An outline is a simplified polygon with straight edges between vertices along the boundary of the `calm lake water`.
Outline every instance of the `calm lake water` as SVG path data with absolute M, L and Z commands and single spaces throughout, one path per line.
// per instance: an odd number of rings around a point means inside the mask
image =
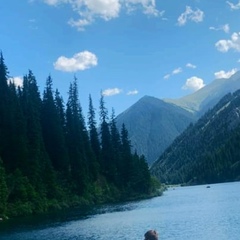
M 111 239 L 122 240 L 142 240 L 145 232 L 149 229 L 155 229 L 159 232 L 160 240 L 209 240 L 213 239 L 220 240 L 240 240 L 240 181 L 235 183 L 213 184 L 208 189 L 206 185 L 187 187 L 181 187 L 171 188 L 165 192 L 163 196 L 147 200 L 117 205 L 110 205 L 99 208 L 84 211 L 76 210 L 54 215 L 31 218 L 25 218 L 20 220 L 11 220 L 4 223 L 0 223 L 0 240 L 48 240 L 52 239 L 61 240 L 107 240 Z

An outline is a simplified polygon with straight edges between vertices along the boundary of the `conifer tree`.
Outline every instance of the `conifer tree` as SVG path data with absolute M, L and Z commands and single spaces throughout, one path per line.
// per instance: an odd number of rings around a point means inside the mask
M 55 99 L 54 99 L 57 111 L 57 113 L 59 117 L 62 128 L 65 133 L 66 129 L 66 119 L 65 108 L 63 99 L 60 94 L 60 93 L 57 88 L 55 92 Z
M 102 171 L 108 180 L 113 181 L 114 177 L 113 178 L 112 159 L 112 148 L 110 131 L 108 122 L 107 121 L 108 117 L 108 113 L 106 108 L 103 95 L 101 95 L 100 102 L 100 121 L 101 141 L 101 158 L 100 162 Z
M 87 167 L 87 156 L 86 151 L 87 131 L 85 127 L 84 118 L 82 113 L 82 109 L 80 104 L 78 94 L 77 80 L 78 79 L 74 78 L 74 82 L 70 84 L 69 91 L 69 96 L 67 104 L 66 115 L 66 130 L 67 142 L 69 153 L 70 163 L 70 167 L 72 178 L 75 183 L 73 187 L 78 194 L 83 194 L 86 189 L 88 180 L 89 173 Z
M 130 179 L 132 187 L 134 191 L 143 194 L 148 194 L 151 186 L 151 177 L 148 169 L 148 165 L 145 159 L 144 155 L 140 156 L 140 157 L 135 153 L 133 156 L 132 166 L 131 170 Z
M 95 110 L 93 106 L 91 95 L 89 95 L 89 103 L 88 120 L 88 124 L 89 132 L 90 142 L 94 153 L 97 158 L 99 158 L 100 152 L 100 145 L 98 133 L 96 125 L 95 112 Z
M 97 129 L 96 124 L 95 114 L 95 110 L 93 106 L 91 95 L 89 95 L 89 102 L 88 121 L 88 125 L 89 137 L 91 148 L 93 152 L 93 157 L 91 166 L 90 166 L 92 174 L 93 174 L 93 178 L 96 179 L 99 171 L 100 150 L 100 143 Z
M 6 66 L 4 60 L 2 53 L 0 55 L 0 115 L 1 113 L 0 122 L 0 155 L 5 163 L 6 157 L 5 159 L 6 151 L 7 146 L 8 148 L 9 140 L 9 133 L 8 135 L 9 127 L 9 118 L 10 114 L 9 112 L 10 108 L 9 97 L 9 90 L 7 82 L 8 76 L 8 71 Z
M 26 166 L 27 162 L 28 152 L 27 140 L 26 127 L 26 120 L 23 114 L 22 108 L 20 102 L 19 97 L 17 93 L 16 85 L 11 81 L 10 80 L 9 87 L 10 99 L 8 109 L 9 107 L 9 127 L 8 131 L 9 137 L 9 141 L 8 147 L 6 150 L 8 153 L 8 158 L 7 156 L 8 162 L 8 169 L 9 171 L 13 171 L 17 168 L 24 170 Z
M 26 122 L 27 134 L 29 154 L 28 159 L 28 165 L 27 172 L 28 176 L 32 176 L 33 180 L 34 178 L 36 182 L 41 182 L 40 177 L 41 170 L 40 163 L 42 152 L 43 143 L 42 138 L 42 131 L 41 127 L 40 120 L 41 100 L 40 95 L 35 77 L 30 70 L 27 75 L 24 76 L 23 81 L 23 86 L 21 96 L 21 100 L 23 112 L 24 116 L 25 114 Z
M 46 81 L 46 87 L 43 94 L 42 109 L 41 119 L 42 125 L 42 130 L 46 149 L 55 170 L 62 172 L 66 172 L 68 168 L 68 155 L 66 147 L 64 132 L 62 125 L 62 120 L 57 107 L 54 100 L 52 86 L 52 78 L 49 76 Z
M 128 136 L 128 132 L 125 126 L 125 124 L 122 124 L 121 133 L 121 160 L 122 158 L 121 166 L 121 170 L 120 170 L 123 180 L 124 178 L 125 184 L 128 183 L 130 177 L 131 167 L 131 160 L 132 156 L 131 151 L 131 145 Z
M 49 195 L 50 196 L 56 189 L 56 178 L 51 164 L 47 153 L 45 147 L 42 134 L 41 119 L 41 109 L 42 103 L 36 79 L 31 70 L 28 74 L 24 76 L 23 87 L 21 97 L 22 101 L 23 112 L 26 118 L 26 122 L 29 154 L 27 159 L 28 163 L 26 167 L 26 171 L 30 181 L 37 190 L 38 188 L 39 200 L 41 202 L 40 198 L 44 198 Z
M 121 180 L 121 176 L 119 172 L 121 169 L 121 141 L 119 132 L 116 124 L 116 120 L 115 113 L 114 109 L 112 109 L 112 112 L 110 124 L 111 142 L 112 147 L 113 149 L 112 156 L 112 160 L 114 179 L 115 184 L 119 187 L 121 187 L 122 183 Z
M 7 68 L 1 53 L 0 58 L 0 156 L 0 199 L 0 218 L 6 214 L 15 215 L 24 215 L 43 212 L 47 211 L 49 207 L 60 206 L 63 199 L 66 204 L 73 204 L 67 198 L 73 195 L 82 197 L 88 201 L 105 202 L 109 200 L 118 200 L 124 196 L 130 197 L 137 194 L 147 193 L 150 181 L 148 168 L 144 158 L 131 154 L 131 147 L 127 130 L 124 124 L 120 134 L 116 126 L 116 117 L 113 109 L 110 122 L 108 118 L 108 112 L 102 95 L 100 101 L 100 135 L 95 118 L 95 110 L 93 106 L 91 96 L 89 96 L 88 131 L 86 127 L 79 99 L 77 78 L 69 86 L 69 96 L 65 110 L 64 102 L 57 89 L 54 94 L 52 87 L 52 79 L 49 75 L 46 81 L 46 86 L 43 92 L 43 99 L 41 99 L 36 79 L 30 70 L 23 80 L 23 86 L 16 88 L 13 82 L 9 81 Z M 239 154 L 235 156 L 234 148 L 229 147 L 226 156 L 227 161 L 213 166 L 212 161 L 207 163 L 216 169 L 216 174 L 223 165 L 229 163 L 232 156 L 238 158 Z M 79 198 L 74 198 L 77 202 Z

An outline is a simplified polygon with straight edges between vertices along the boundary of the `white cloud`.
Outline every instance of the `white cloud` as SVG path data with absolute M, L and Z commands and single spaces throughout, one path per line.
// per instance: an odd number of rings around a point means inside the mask
M 229 78 L 238 71 L 237 70 L 236 68 L 231 70 L 227 72 L 223 71 L 225 70 L 218 71 L 220 72 L 215 72 L 214 74 L 216 79 L 227 78 Z
M 177 68 L 172 71 L 172 75 L 174 75 L 178 74 L 182 72 L 182 68 L 180 67 L 178 68 Z
M 219 40 L 215 45 L 217 49 L 218 50 L 222 52 L 227 52 L 231 49 L 235 50 L 240 52 L 240 32 L 236 33 L 237 32 L 234 32 L 231 37 L 231 39 L 227 40 Z
M 227 3 L 230 7 L 232 10 L 236 10 L 240 9 L 240 0 L 237 4 L 233 4 L 232 2 L 227 1 Z
M 72 8 L 79 16 L 76 20 L 72 18 L 68 21 L 69 25 L 76 28 L 81 31 L 87 26 L 91 24 L 98 18 L 104 19 L 106 21 L 113 19 L 118 17 L 121 11 L 121 10 L 125 10 L 129 12 L 135 11 L 140 9 L 144 14 L 158 17 L 158 16 L 162 17 L 165 11 L 159 11 L 156 7 L 156 0 L 41 0 L 45 3 L 49 5 L 56 6 L 60 4 L 69 4 Z
M 102 95 L 105 96 L 111 96 L 119 94 L 123 91 L 122 90 L 118 88 L 114 88 L 110 89 L 111 88 L 107 89 L 103 91 L 102 90 Z
M 98 60 L 96 56 L 96 55 L 88 51 L 84 51 L 82 52 L 76 53 L 73 57 L 69 58 L 63 56 L 59 57 L 55 63 L 54 64 L 54 68 L 57 70 L 63 71 L 70 72 L 82 71 L 91 67 L 97 66 Z
M 79 30 L 77 31 L 84 31 L 86 26 L 91 25 L 93 21 L 92 19 L 82 19 L 74 20 L 72 17 L 68 22 L 69 25 L 73 27 L 75 27 Z
M 138 90 L 132 90 L 134 91 L 130 91 L 126 94 L 129 95 L 134 95 L 138 94 Z
M 181 14 L 178 18 L 178 25 L 181 26 L 185 25 L 186 24 L 188 20 L 198 23 L 198 22 L 202 22 L 204 17 L 204 12 L 199 9 L 195 10 L 197 11 L 192 10 L 192 8 L 188 6 L 186 6 L 186 8 L 185 12 Z
M 155 0 L 122 0 L 123 4 L 124 2 L 127 9 L 129 13 L 130 12 L 135 11 L 140 5 L 143 9 L 143 13 L 149 15 L 157 16 L 161 16 L 163 15 L 165 11 L 161 11 L 161 12 L 157 10 L 156 5 L 156 4 Z
M 17 77 L 13 77 L 8 79 L 8 83 L 10 83 L 11 82 L 12 84 L 13 82 L 16 87 L 22 87 L 23 85 L 23 78 L 20 76 L 15 76 Z
M 229 33 L 230 29 L 229 24 L 224 24 L 226 25 L 223 25 L 217 28 L 215 27 L 209 27 L 210 30 L 220 31 L 221 30 L 225 32 L 225 33 Z
M 185 85 L 181 88 L 184 90 L 189 90 L 196 91 L 200 89 L 205 86 L 203 79 L 199 78 L 195 76 L 192 77 L 188 79 L 187 78 Z
M 81 15 L 86 16 L 88 20 L 90 14 L 91 18 L 92 18 L 93 14 L 102 18 L 107 21 L 108 20 L 118 17 L 120 10 L 121 7 L 120 2 L 119 0 L 86 0 L 84 1 L 80 1 L 82 2 L 81 7 L 83 7 L 87 8 L 87 11 L 82 11 L 80 7 L 79 10 L 81 11 Z
M 80 19 L 75 20 L 71 18 L 69 21 L 69 24 L 74 27 L 81 28 L 78 30 L 82 30 L 84 26 L 91 24 L 94 20 L 95 16 L 103 19 L 107 21 L 113 18 L 114 18 L 118 17 L 120 10 L 121 7 L 120 0 L 43 0 L 46 4 L 55 6 L 61 4 L 65 3 L 70 5 L 74 11 L 78 13 L 80 17 Z
M 172 74 L 167 74 L 163 77 L 165 79 L 169 79 L 171 75 Z
M 55 6 L 61 3 L 66 3 L 69 1 L 67 0 L 43 0 L 43 2 L 49 5 Z
M 222 30 L 226 33 L 229 33 L 230 29 L 229 24 L 226 24 L 222 26 Z
M 170 75 L 175 75 L 181 73 L 182 72 L 182 68 L 181 67 L 177 67 L 179 68 L 174 69 L 171 73 L 167 74 L 162 78 L 167 79 L 168 79 L 172 76 Z
M 191 68 L 195 69 L 196 67 L 197 66 L 190 63 L 187 63 L 186 66 L 187 68 Z

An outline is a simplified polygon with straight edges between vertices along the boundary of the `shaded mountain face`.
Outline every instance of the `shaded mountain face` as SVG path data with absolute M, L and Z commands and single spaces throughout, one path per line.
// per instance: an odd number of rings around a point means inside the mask
M 185 183 L 190 184 L 209 183 L 229 181 L 240 180 L 240 89 L 234 93 L 226 95 L 212 110 L 210 110 L 195 123 L 191 125 L 178 137 L 173 142 L 153 165 L 151 168 L 151 173 L 161 180 L 160 181 L 168 183 Z
M 189 112 L 184 109 L 172 104 L 163 101 L 159 99 L 153 97 L 145 96 L 132 106 L 124 112 L 120 114 L 117 118 L 117 124 L 119 128 L 124 123 L 129 133 L 129 137 L 134 150 L 136 149 L 138 154 L 144 154 L 150 165 L 153 161 L 157 159 L 160 155 L 166 148 L 191 122 L 195 120 L 193 114 Z
M 150 166 L 154 162 L 173 141 L 178 135 L 184 131 L 191 122 L 193 123 L 209 109 L 213 107 L 223 96 L 230 92 L 233 92 L 240 88 L 240 72 L 238 72 L 228 79 L 217 79 L 203 88 L 194 93 L 179 99 L 167 99 L 161 100 L 153 97 L 145 96 L 132 106 L 117 117 L 117 123 L 120 128 L 123 122 L 124 123 L 129 133 L 129 137 L 133 146 L 133 150 L 137 150 L 138 154 L 144 154 Z

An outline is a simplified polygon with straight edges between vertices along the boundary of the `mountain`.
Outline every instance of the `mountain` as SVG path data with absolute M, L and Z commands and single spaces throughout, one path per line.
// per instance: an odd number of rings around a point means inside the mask
M 156 159 L 157 159 L 179 134 L 182 133 L 191 122 L 195 122 L 200 117 L 209 109 L 213 107 L 223 96 L 230 92 L 232 93 L 240 88 L 240 72 L 234 73 L 234 75 L 227 79 L 217 79 L 194 93 L 178 99 L 165 99 L 161 100 L 150 96 L 145 96 L 121 114 L 117 116 L 117 123 L 119 128 L 124 122 L 128 130 L 133 149 L 136 149 L 139 154 L 144 154 L 150 166 Z
M 178 137 L 173 142 L 153 165 L 150 172 L 163 182 L 172 183 L 185 183 L 189 184 L 210 183 L 229 181 L 240 180 L 240 89 L 232 94 L 230 93 L 221 99 L 218 104 L 204 115 L 194 124 L 192 124 Z
M 176 105 L 183 108 L 200 116 L 205 113 L 208 109 L 214 106 L 222 97 L 228 93 L 231 93 L 239 89 L 240 89 L 240 70 L 233 75 L 229 78 L 226 78 L 216 79 L 211 83 L 202 88 L 194 93 L 186 96 L 179 99 L 164 99 L 166 102 L 175 104 Z
M 167 103 L 162 100 L 149 96 L 145 96 L 132 106 L 117 117 L 117 124 L 120 129 L 122 123 L 124 123 L 129 133 L 129 138 L 132 144 L 133 148 L 137 150 L 138 154 L 144 154 L 150 164 L 160 156 L 160 155 L 166 148 L 191 122 L 195 120 L 193 114 L 186 110 L 173 104 Z

